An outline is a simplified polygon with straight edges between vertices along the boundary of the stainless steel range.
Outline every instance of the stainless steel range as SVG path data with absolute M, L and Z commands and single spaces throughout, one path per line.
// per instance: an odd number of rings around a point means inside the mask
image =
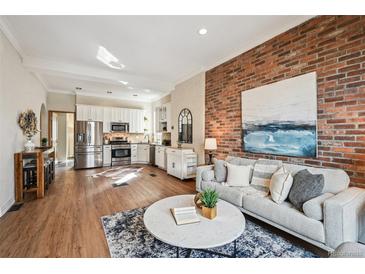
M 118 138 L 113 138 L 110 143 L 111 143 L 112 153 L 112 166 L 125 165 L 130 165 L 131 163 L 131 147 L 127 139 L 116 137 Z

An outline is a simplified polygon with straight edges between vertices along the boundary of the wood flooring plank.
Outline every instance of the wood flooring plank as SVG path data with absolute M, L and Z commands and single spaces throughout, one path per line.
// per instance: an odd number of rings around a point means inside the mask
M 94 178 L 90 176 L 109 168 L 82 170 L 74 170 L 70 168 L 57 168 L 55 182 L 51 184 L 44 198 L 32 200 L 30 196 L 20 210 L 6 213 L 0 220 L 0 257 L 110 257 L 109 252 L 100 219 L 103 216 L 140 207 L 145 207 L 156 201 L 166 197 L 182 194 L 195 193 L 195 180 L 182 181 L 166 174 L 166 172 L 157 168 L 146 165 L 141 165 L 142 170 L 130 181 L 128 186 L 123 186 L 114 188 L 111 184 L 111 180 L 104 177 Z M 150 176 L 151 172 L 157 176 Z

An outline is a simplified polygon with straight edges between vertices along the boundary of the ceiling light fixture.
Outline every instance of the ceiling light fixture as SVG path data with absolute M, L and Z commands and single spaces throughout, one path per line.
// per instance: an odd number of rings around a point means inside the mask
M 130 86 L 126 87 L 130 90 L 133 90 L 134 88 Z
M 112 91 L 106 91 L 107 94 L 112 94 Z
M 78 91 L 81 91 L 83 89 L 80 87 L 76 87 L 74 88 Z
M 118 81 L 124 85 L 127 85 L 128 83 L 129 82 L 125 81 L 120 80 Z
M 208 31 L 207 30 L 206 28 L 202 28 L 198 30 L 198 33 L 203 36 L 204 35 L 206 35 Z
M 149 89 L 144 89 L 145 92 L 150 93 L 152 91 Z
M 126 66 L 122 64 L 121 64 L 117 58 L 113 55 L 105 48 L 101 46 L 99 46 L 98 51 L 96 57 L 97 59 L 106 65 L 111 68 L 120 70 L 124 68 Z

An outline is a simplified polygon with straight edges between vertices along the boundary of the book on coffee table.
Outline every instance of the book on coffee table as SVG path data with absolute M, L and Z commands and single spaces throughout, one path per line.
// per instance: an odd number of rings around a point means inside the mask
M 200 222 L 200 220 L 196 212 L 196 211 L 195 207 L 182 207 L 178 208 L 171 208 L 170 210 L 174 218 L 177 225 L 189 224 L 193 223 Z

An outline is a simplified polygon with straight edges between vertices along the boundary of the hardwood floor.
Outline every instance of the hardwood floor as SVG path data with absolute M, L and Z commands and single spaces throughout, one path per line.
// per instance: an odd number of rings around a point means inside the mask
M 55 182 L 50 186 L 45 198 L 26 202 L 20 210 L 6 213 L 0 220 L 0 257 L 109 257 L 109 253 L 101 222 L 100 217 L 111 214 L 115 212 L 129 210 L 135 208 L 148 206 L 152 203 L 165 197 L 181 194 L 195 193 L 195 180 L 188 180 L 183 182 L 171 176 L 167 175 L 165 171 L 149 166 L 140 166 L 144 168 L 138 176 L 130 181 L 128 186 L 114 188 L 108 180 L 102 177 L 92 178 L 91 175 L 107 169 L 108 168 L 83 170 L 76 171 L 71 168 L 57 168 Z M 155 178 L 149 175 L 154 172 Z
M 25 202 L 20 210 L 6 213 L 0 220 L 0 257 L 110 257 L 100 218 L 105 215 L 109 215 L 115 212 L 124 211 L 140 207 L 145 207 L 162 198 L 180 194 L 195 193 L 195 180 L 181 181 L 171 176 L 167 175 L 165 171 L 149 166 L 142 166 L 142 170 L 137 177 L 129 181 L 129 185 L 114 188 L 108 179 L 102 177 L 94 178 L 90 176 L 108 169 L 104 168 L 74 171 L 71 167 L 57 168 L 55 182 L 51 184 L 44 199 L 35 200 L 28 196 L 29 201 Z M 329 256 L 326 252 L 282 231 L 248 216 L 245 217 L 259 224 L 286 238 L 290 241 L 307 249 L 322 257 Z M 151 176 L 152 172 L 156 177 Z

